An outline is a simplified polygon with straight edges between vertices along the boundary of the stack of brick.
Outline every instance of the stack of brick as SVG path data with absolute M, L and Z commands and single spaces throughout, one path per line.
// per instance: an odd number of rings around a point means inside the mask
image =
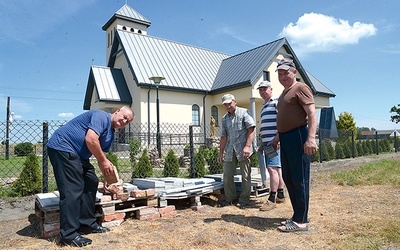
M 56 193 L 37 194 L 35 202 L 35 214 L 38 221 L 40 233 L 41 237 L 47 238 L 52 237 L 58 235 L 60 226 L 59 208 L 58 206 L 59 200 L 57 191 Z

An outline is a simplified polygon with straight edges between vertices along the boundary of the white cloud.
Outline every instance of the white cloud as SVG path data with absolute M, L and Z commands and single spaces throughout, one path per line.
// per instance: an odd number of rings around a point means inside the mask
M 73 113 L 60 113 L 59 112 L 58 117 L 66 118 L 70 118 L 75 116 L 74 115 Z
M 358 22 L 356 22 L 352 25 L 346 20 L 339 19 L 321 14 L 315 13 L 306 13 L 298 19 L 296 24 L 291 23 L 286 26 L 279 35 L 279 37 L 286 37 L 289 41 L 291 45 L 295 50 L 297 54 L 305 55 L 316 52 L 321 52 L 334 51 L 345 45 L 351 45 L 358 44 L 360 39 L 376 35 L 377 30 L 373 24 L 369 24 Z

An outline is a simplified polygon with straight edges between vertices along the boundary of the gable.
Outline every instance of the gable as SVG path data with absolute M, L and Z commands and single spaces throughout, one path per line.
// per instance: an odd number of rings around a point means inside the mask
M 87 87 L 84 103 L 84 110 L 90 110 L 90 107 L 93 94 L 95 90 L 99 101 L 103 101 L 123 103 L 128 105 L 132 105 L 132 99 L 124 77 L 121 69 L 117 69 L 106 67 L 96 66 L 92 66 L 90 72 Z
M 231 88 L 235 85 L 245 86 L 252 85 L 261 76 L 263 71 L 271 61 L 282 46 L 283 38 L 266 44 L 245 52 L 235 55 L 224 60 L 223 61 L 214 82 L 211 91 L 222 91 L 227 88 Z

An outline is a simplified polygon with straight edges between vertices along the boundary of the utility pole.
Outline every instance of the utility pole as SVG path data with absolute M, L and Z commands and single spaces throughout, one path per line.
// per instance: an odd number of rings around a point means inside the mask
M 6 160 L 9 160 L 9 153 L 10 155 L 9 148 L 9 132 L 10 122 L 9 117 L 10 119 L 10 97 L 7 98 L 6 117 L 6 146 Z

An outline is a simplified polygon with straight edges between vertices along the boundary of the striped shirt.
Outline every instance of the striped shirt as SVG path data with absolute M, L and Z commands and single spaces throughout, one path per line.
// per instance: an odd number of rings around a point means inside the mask
M 263 144 L 265 144 L 273 140 L 273 139 L 277 133 L 277 123 L 276 119 L 277 113 L 278 112 L 276 107 L 277 107 L 278 100 L 277 98 L 273 98 L 268 101 L 269 102 L 264 102 L 263 106 L 261 110 L 261 116 L 260 133 Z

